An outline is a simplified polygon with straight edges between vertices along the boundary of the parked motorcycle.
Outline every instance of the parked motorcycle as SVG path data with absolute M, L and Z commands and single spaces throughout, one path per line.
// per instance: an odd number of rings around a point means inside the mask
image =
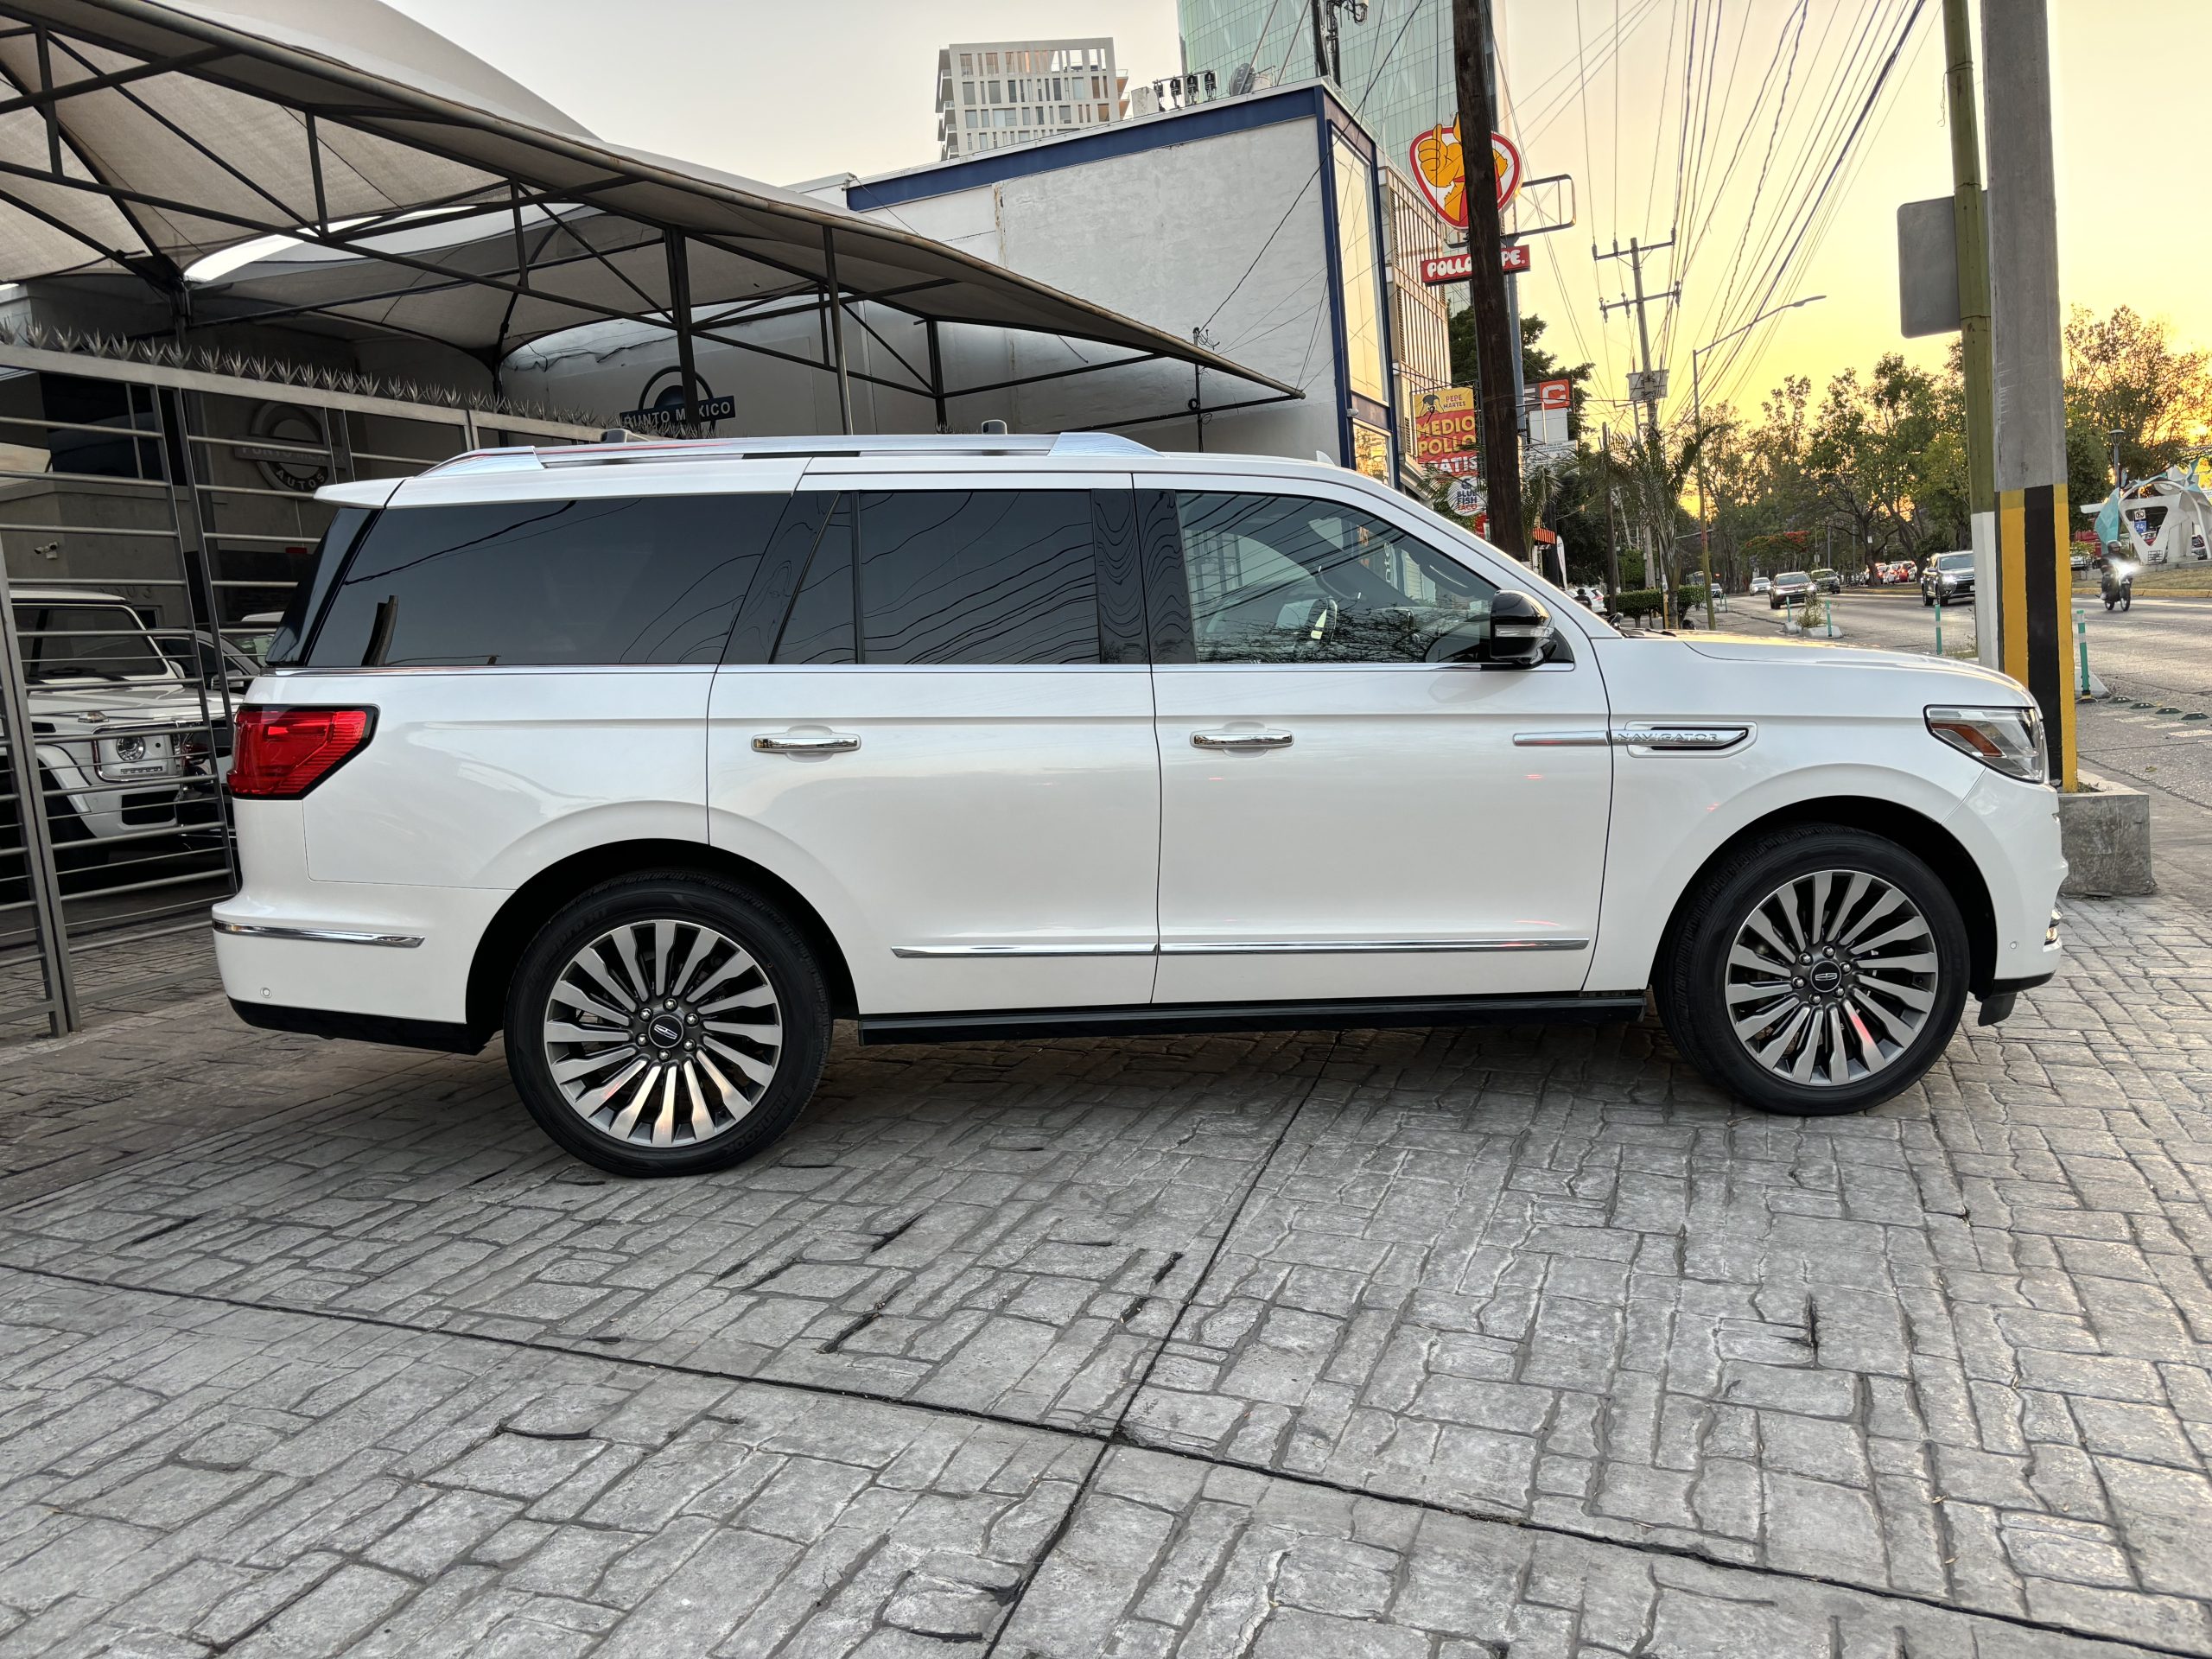
M 2116 559 L 2108 559 L 2105 563 L 2101 580 L 2101 591 L 2105 607 L 2108 612 L 2117 608 L 2124 612 L 2132 608 L 2133 581 L 2135 566 Z

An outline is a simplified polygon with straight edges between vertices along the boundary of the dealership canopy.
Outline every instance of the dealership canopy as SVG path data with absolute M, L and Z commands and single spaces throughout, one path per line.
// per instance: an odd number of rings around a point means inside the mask
M 0 72 L 14 92 L 0 98 L 0 280 L 156 289 L 172 307 L 176 327 L 261 320 L 345 338 L 409 334 L 454 346 L 491 365 L 524 343 L 587 323 L 623 319 L 670 328 L 688 373 L 693 338 L 763 350 L 721 331 L 791 306 L 826 309 L 832 348 L 820 366 L 836 374 L 851 427 L 842 329 L 856 302 L 883 306 L 931 324 L 1014 328 L 1096 343 L 1125 353 L 1058 374 L 1167 359 L 1202 366 L 1286 397 L 1297 391 L 1192 343 L 924 237 L 788 190 L 610 143 L 429 29 L 370 0 L 0 0 Z M 954 397 L 933 365 L 898 389 Z M 239 263 L 228 279 L 202 280 L 226 254 Z

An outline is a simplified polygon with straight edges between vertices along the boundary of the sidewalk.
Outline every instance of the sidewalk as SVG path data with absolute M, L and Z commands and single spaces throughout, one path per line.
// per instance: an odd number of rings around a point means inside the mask
M 2071 967 L 1999 1031 L 1965 1030 L 1925 1084 L 1871 1116 L 1795 1122 L 1738 1113 L 1675 1062 L 1656 1027 L 1215 1037 L 836 1052 L 821 1096 L 793 1135 L 759 1163 L 696 1181 L 627 1184 L 565 1161 L 520 1112 L 499 1064 L 245 1033 L 209 999 L 11 1052 L 0 1126 L 0 1378 L 12 1420 L 0 1453 L 0 1653 L 941 1654 L 1560 1655 L 2212 1654 L 2212 1321 L 2211 925 L 2164 898 L 2070 907 Z

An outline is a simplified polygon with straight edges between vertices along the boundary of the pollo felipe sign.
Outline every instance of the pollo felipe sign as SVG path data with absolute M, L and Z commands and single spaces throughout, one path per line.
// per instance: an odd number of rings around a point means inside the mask
M 1431 202 L 1451 226 L 1463 230 L 1469 225 L 1465 197 L 1465 166 L 1457 118 L 1447 126 L 1442 124 L 1421 135 L 1409 149 L 1413 173 Z M 1514 200 L 1523 177 L 1522 159 L 1517 147 L 1503 135 L 1493 132 L 1491 140 L 1497 202 L 1501 212 Z

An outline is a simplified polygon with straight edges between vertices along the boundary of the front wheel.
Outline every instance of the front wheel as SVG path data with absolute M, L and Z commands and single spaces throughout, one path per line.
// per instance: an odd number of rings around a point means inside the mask
M 586 893 L 554 916 L 526 948 L 511 982 L 505 1014 L 509 1071 L 526 1107 L 550 1139 L 580 1159 L 615 1173 L 649 1176 L 696 1173 L 727 1167 L 761 1150 L 783 1133 L 809 1100 L 825 1064 L 832 1018 L 824 979 L 804 941 L 787 918 L 743 887 L 688 872 L 660 872 L 617 880 Z
M 2123 613 L 2132 610 L 2132 589 L 2123 592 L 2120 607 Z
M 1963 1007 L 1970 963 L 1964 919 L 1944 883 L 1921 860 L 1893 842 L 1861 830 L 1824 825 L 1785 829 L 1751 841 L 1708 873 L 1688 899 L 1662 949 L 1656 978 L 1658 1009 L 1679 1050 L 1713 1084 L 1759 1109 L 1812 1116 L 1854 1112 L 1889 1100 L 1922 1077 L 1950 1039 Z

